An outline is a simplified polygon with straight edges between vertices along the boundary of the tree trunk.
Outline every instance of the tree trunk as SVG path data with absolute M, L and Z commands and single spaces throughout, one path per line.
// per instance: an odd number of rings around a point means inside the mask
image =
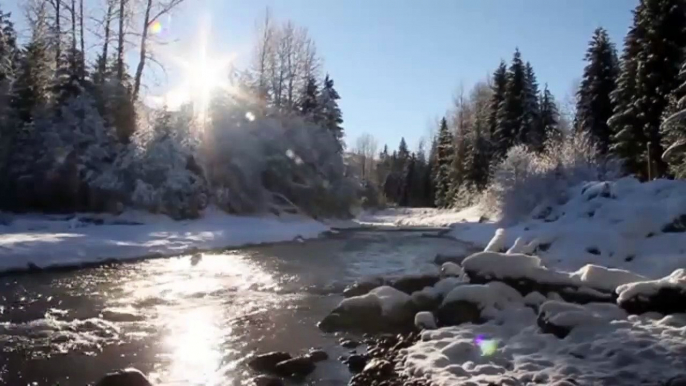
M 55 50 L 56 55 L 55 62 L 58 67 L 60 62 L 61 52 L 61 26 L 60 22 L 61 16 L 61 0 L 55 0 L 55 5 L 56 27 L 56 33 L 57 37 L 56 42 L 56 52 Z
M 85 48 L 84 25 L 84 11 L 83 0 L 80 0 L 79 5 L 79 14 L 80 30 L 80 34 L 81 66 L 81 78 L 84 79 L 85 77 Z
M 123 82 L 124 74 L 124 38 L 125 30 L 124 32 L 125 10 L 126 0 L 119 0 L 119 31 L 117 53 L 117 79 L 121 82 Z
M 139 61 L 136 72 L 135 76 L 133 93 L 132 100 L 137 100 L 139 94 L 141 82 L 142 74 L 144 69 L 146 57 L 147 45 L 147 38 L 149 29 L 150 21 L 150 14 L 153 2 L 151 0 L 147 0 L 147 4 L 145 13 L 143 29 L 141 38 L 140 51 Z
M 104 41 L 103 45 L 102 56 L 103 60 L 100 64 L 99 70 L 101 74 L 105 74 L 107 70 L 107 65 L 110 34 L 110 27 L 112 15 L 113 8 L 113 4 L 114 4 L 112 0 L 108 0 L 108 4 L 106 13 L 104 37 Z

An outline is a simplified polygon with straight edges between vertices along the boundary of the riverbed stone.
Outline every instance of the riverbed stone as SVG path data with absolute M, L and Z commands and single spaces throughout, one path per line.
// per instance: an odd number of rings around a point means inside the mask
M 303 377 L 308 375 L 314 371 L 316 367 L 315 363 L 310 357 L 306 356 L 302 356 L 283 361 L 276 364 L 275 369 L 277 373 L 286 376 Z
M 426 287 L 431 287 L 435 285 L 440 279 L 438 274 L 425 274 L 421 275 L 412 275 L 399 278 L 395 280 L 391 283 L 391 287 L 410 295 L 415 292 L 420 291 Z
M 273 376 L 261 375 L 260 376 L 254 377 L 251 381 L 253 386 L 283 386 L 284 382 L 279 378 Z
M 360 344 L 361 343 L 357 341 L 352 339 L 343 339 L 342 341 L 341 339 L 340 345 L 345 348 L 353 349 L 359 346 Z
M 386 281 L 382 278 L 371 278 L 364 281 L 354 283 L 348 286 L 343 290 L 343 294 L 346 298 L 365 295 L 374 289 L 384 285 Z
M 126 369 L 120 370 L 113 373 L 106 374 L 95 386 L 152 386 L 152 385 L 144 374 L 140 370 L 133 368 L 128 368 Z
M 358 373 L 362 371 L 365 367 L 367 363 L 367 357 L 364 355 L 355 354 L 347 358 L 344 363 L 346 364 L 351 373 Z
M 318 362 L 325 361 L 329 359 L 329 355 L 323 350 L 319 349 L 312 349 L 306 354 L 314 363 Z
M 436 312 L 436 318 L 441 326 L 453 326 L 465 323 L 477 323 L 481 322 L 481 313 L 479 305 L 465 301 L 455 301 L 453 302 L 449 302 L 441 305 Z
M 262 354 L 252 357 L 248 362 L 248 366 L 252 369 L 256 371 L 263 372 L 275 372 L 277 364 L 287 360 L 292 359 L 292 357 L 289 353 L 283 352 L 270 352 L 268 353 Z

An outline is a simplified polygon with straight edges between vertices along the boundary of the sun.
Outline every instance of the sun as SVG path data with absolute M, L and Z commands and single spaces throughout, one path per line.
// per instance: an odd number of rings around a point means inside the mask
M 169 108 L 176 108 L 183 104 L 192 103 L 195 114 L 201 118 L 205 117 L 211 101 L 212 95 L 218 90 L 232 91 L 229 75 L 230 66 L 235 58 L 235 54 L 223 55 L 212 55 L 208 50 L 208 37 L 209 25 L 205 23 L 205 28 L 201 28 L 199 36 L 192 46 L 198 48 L 180 55 L 173 55 L 171 59 L 176 63 L 181 70 L 181 81 L 180 85 L 166 93 L 165 100 Z M 175 106 L 170 105 L 173 100 Z

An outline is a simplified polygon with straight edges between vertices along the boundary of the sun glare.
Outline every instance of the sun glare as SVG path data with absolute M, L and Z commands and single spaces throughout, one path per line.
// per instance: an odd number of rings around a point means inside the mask
M 174 109 L 186 103 L 191 103 L 196 114 L 200 119 L 204 121 L 213 93 L 218 90 L 231 90 L 231 85 L 229 79 L 229 70 L 231 62 L 235 59 L 235 54 L 218 56 L 208 52 L 209 34 L 210 27 L 209 23 L 203 23 L 198 39 L 194 42 L 193 47 L 197 47 L 196 51 L 187 52 L 182 55 L 173 55 L 172 58 L 182 70 L 181 84 L 168 92 L 165 96 L 165 103 L 169 108 Z

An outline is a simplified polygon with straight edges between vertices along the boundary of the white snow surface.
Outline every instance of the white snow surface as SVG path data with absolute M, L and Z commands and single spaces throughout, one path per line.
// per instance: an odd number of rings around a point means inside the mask
M 67 220 L 64 216 L 28 215 L 14 216 L 8 225 L 0 225 L 0 271 L 25 269 L 30 263 L 42 268 L 93 263 L 111 259 L 124 260 L 150 256 L 176 255 L 198 251 L 273 242 L 277 242 L 316 237 L 330 228 L 319 222 L 299 216 L 283 216 L 245 217 L 229 215 L 215 208 L 208 208 L 199 220 L 175 221 L 165 216 L 133 211 L 117 216 L 108 215 L 80 214 Z M 79 217 L 102 220 L 102 225 L 79 221 Z
M 588 264 L 592 264 L 629 271 L 653 279 L 664 277 L 677 269 L 686 267 L 686 236 L 682 233 L 663 232 L 664 227 L 686 213 L 686 180 L 658 180 L 642 183 L 632 178 L 624 178 L 613 182 L 588 183 L 570 189 L 568 201 L 561 205 L 552 205 L 537 213 L 550 212 L 547 216 L 540 218 L 528 218 L 504 228 L 506 241 L 503 249 L 511 248 L 518 237 L 525 241 L 537 240 L 539 247 L 534 253 L 542 258 L 544 265 L 550 268 L 572 272 Z M 502 225 L 494 223 L 483 223 L 472 222 L 453 224 L 450 236 L 485 248 Z M 472 212 L 479 212 L 478 207 L 473 207 Z
M 476 208 L 469 208 L 461 211 L 430 208 L 389 208 L 384 210 L 368 211 L 362 212 L 357 219 L 360 224 L 367 225 L 401 227 L 446 227 L 456 223 L 465 222 L 478 222 L 481 212 Z
M 470 323 L 423 332 L 419 342 L 406 350 L 405 370 L 414 376 L 428 378 L 437 386 L 460 385 L 485 386 L 489 384 L 516 385 L 548 384 L 553 385 L 617 385 L 660 384 L 683 370 L 683 359 L 686 354 L 686 314 L 652 318 L 648 315 L 627 317 L 612 304 L 559 307 L 556 321 L 574 326 L 569 335 L 563 340 L 551 334 L 543 334 L 536 324 L 536 314 L 523 304 L 512 303 L 502 310 L 494 310 L 494 318 L 483 324 L 477 325 Z M 554 308 L 554 303 L 548 301 L 547 308 Z

